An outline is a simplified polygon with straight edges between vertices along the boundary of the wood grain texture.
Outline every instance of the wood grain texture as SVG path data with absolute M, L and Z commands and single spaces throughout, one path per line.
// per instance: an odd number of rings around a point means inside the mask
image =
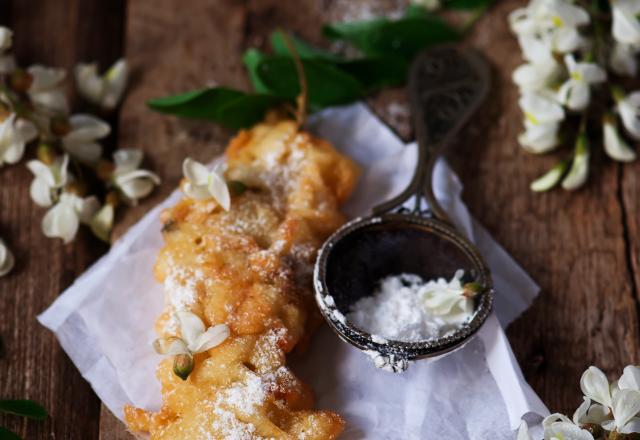
M 15 417 L 0 415 L 0 424 L 16 432 L 26 439 L 84 439 L 97 438 L 99 426 L 99 400 L 70 361 L 52 334 L 36 322 L 35 317 L 47 307 L 61 291 L 73 282 L 106 248 L 83 230 L 73 244 L 65 246 L 58 240 L 45 239 L 40 229 L 40 223 L 45 211 L 31 203 L 28 192 L 32 176 L 23 164 L 0 168 L 0 233 L 18 258 L 14 272 L 0 280 L 0 335 L 5 345 L 5 354 L 0 360 L 0 398 L 30 398 L 44 405 L 51 415 L 47 422 L 31 422 Z M 75 62 L 97 60 L 104 66 L 119 57 L 122 47 L 123 1 L 104 2 L 83 0 L 49 1 L 45 0 L 13 1 L 0 1 L 0 20 L 15 31 L 15 52 L 21 65 L 38 63 L 71 69 Z
M 640 362 L 638 316 L 640 273 L 640 164 L 615 165 L 595 148 L 593 176 L 585 189 L 576 193 L 557 191 L 537 196 L 527 191 L 529 182 L 554 162 L 554 157 L 531 157 L 517 146 L 516 137 L 522 128 L 516 90 L 510 81 L 511 70 L 521 62 L 517 45 L 506 24 L 506 15 L 527 0 L 501 0 L 478 22 L 467 43 L 484 51 L 492 64 L 494 85 L 488 101 L 448 156 L 465 185 L 464 198 L 472 212 L 542 287 L 541 297 L 507 332 L 528 381 L 551 409 L 571 413 L 580 402 L 578 379 L 587 365 L 596 364 L 613 376 L 626 364 Z M 0 21 L 15 28 L 17 54 L 23 63 L 37 62 L 68 67 L 81 60 L 97 59 L 104 65 L 116 59 L 123 49 L 133 69 L 129 92 L 118 117 L 111 120 L 119 129 L 110 145 L 141 148 L 147 153 L 147 165 L 162 175 L 163 185 L 147 200 L 118 218 L 119 235 L 173 190 L 180 177 L 180 164 L 186 155 L 205 161 L 220 152 L 233 133 L 210 124 L 181 120 L 149 112 L 144 102 L 150 98 L 213 84 L 249 89 L 241 58 L 243 50 L 250 46 L 266 48 L 268 34 L 277 27 L 293 30 L 306 39 L 330 47 L 320 34 L 321 22 L 401 10 L 404 0 L 190 0 L 120 1 L 76 0 L 0 0 Z M 44 211 L 33 206 L 28 197 L 29 172 L 22 166 L 0 168 L 0 236 L 6 238 L 19 260 L 15 272 L 0 281 L 0 336 L 4 339 L 6 355 L 0 359 L 0 397 L 29 397 L 44 403 L 53 415 L 45 424 L 0 416 L 0 422 L 29 439 L 84 439 L 121 440 L 133 438 L 98 401 L 51 335 L 33 319 L 105 249 L 84 232 L 71 247 L 43 238 L 39 224 Z M 374 110 L 406 140 L 411 136 L 404 90 L 391 90 L 368 100 Z

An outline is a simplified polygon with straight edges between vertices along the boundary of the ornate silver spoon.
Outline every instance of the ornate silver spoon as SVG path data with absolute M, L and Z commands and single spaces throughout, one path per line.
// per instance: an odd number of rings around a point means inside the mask
M 354 220 L 344 225 L 329 238 L 320 251 L 315 265 L 314 282 L 317 302 L 324 317 L 340 338 L 371 355 L 377 366 L 396 372 L 405 371 L 408 361 L 442 355 L 464 344 L 482 325 L 490 313 L 493 297 L 491 274 L 478 250 L 452 226 L 446 214 L 435 198 L 432 187 L 432 174 L 437 157 L 477 109 L 487 94 L 489 86 L 489 70 L 486 63 L 476 51 L 448 46 L 440 46 L 428 50 L 419 55 L 412 66 L 409 79 L 409 89 L 412 115 L 419 149 L 417 167 L 412 181 L 405 191 L 394 199 L 374 208 L 371 216 Z M 388 341 L 375 337 L 351 324 L 345 317 L 353 304 L 361 298 L 372 294 L 378 281 L 387 276 L 408 273 L 420 275 L 425 280 L 451 275 L 462 268 L 466 276 L 481 286 L 480 292 L 474 297 L 474 311 L 470 319 L 459 328 L 443 337 L 416 342 Z M 421 202 L 426 199 L 428 209 L 421 209 Z M 412 208 L 406 208 L 406 202 L 413 198 Z

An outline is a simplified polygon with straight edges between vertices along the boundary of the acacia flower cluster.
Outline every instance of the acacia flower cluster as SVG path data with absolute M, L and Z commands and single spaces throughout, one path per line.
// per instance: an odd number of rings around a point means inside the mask
M 140 168 L 143 157 L 142 151 L 129 149 L 118 150 L 108 159 L 101 143 L 112 132 L 109 124 L 92 114 L 72 114 L 64 90 L 66 71 L 59 69 L 36 65 L 25 68 L 18 66 L 11 51 L 13 34 L 9 28 L 0 27 L 0 166 L 16 164 L 26 155 L 32 156 L 26 165 L 34 177 L 30 187 L 30 195 L 36 205 L 48 209 L 42 220 L 42 229 L 45 236 L 61 238 L 66 244 L 73 240 L 81 224 L 87 224 L 96 235 L 109 242 L 116 206 L 126 203 L 133 206 L 140 199 L 147 196 L 159 182 L 158 175 Z M 103 75 L 98 74 L 97 64 L 79 64 L 75 70 L 75 83 L 81 96 L 104 112 L 115 108 L 125 90 L 127 78 L 127 63 L 120 59 Z M 0 275 L 7 272 L 9 250 L 3 245 L 0 249 Z
M 623 373 L 617 381 L 610 383 L 604 373 L 596 367 L 591 366 L 583 374 L 580 381 L 580 386 L 583 393 L 583 402 L 574 413 L 571 419 L 562 414 L 555 413 L 543 419 L 544 439 L 573 440 L 616 440 L 637 438 L 640 431 L 640 367 L 630 365 L 624 368 Z M 528 428 L 527 423 L 523 421 L 517 433 L 517 440 L 533 440 Z
M 518 138 L 519 144 L 530 153 L 539 154 L 549 152 L 564 144 L 573 144 L 573 153 L 531 184 L 533 191 L 546 191 L 559 184 L 565 189 L 572 190 L 581 187 L 588 178 L 592 139 L 599 137 L 607 155 L 615 161 L 628 162 L 636 160 L 636 153 L 628 141 L 640 141 L 640 91 L 626 93 L 619 84 L 622 77 L 636 77 L 638 72 L 637 56 L 640 49 L 640 0 L 611 0 L 607 2 L 573 2 L 569 0 L 532 0 L 527 6 L 513 11 L 509 17 L 510 27 L 517 37 L 525 62 L 514 71 L 512 77 L 520 91 L 519 104 L 524 116 L 524 131 Z

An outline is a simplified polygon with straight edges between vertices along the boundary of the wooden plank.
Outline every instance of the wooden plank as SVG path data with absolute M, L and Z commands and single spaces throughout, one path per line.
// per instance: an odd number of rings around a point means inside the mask
M 4 340 L 5 356 L 0 359 L 0 398 L 31 398 L 43 404 L 52 416 L 45 422 L 28 422 L 19 418 L 0 415 L 0 424 L 16 432 L 26 439 L 64 439 L 97 438 L 99 407 L 98 399 L 67 357 L 52 334 L 35 321 L 35 316 L 46 308 L 64 288 L 73 282 L 106 248 L 83 231 L 72 245 L 65 246 L 59 241 L 45 238 L 40 231 L 40 222 L 45 211 L 32 204 L 28 192 L 31 176 L 23 164 L 0 168 L 0 234 L 14 251 L 17 259 L 16 269 L 8 276 L 0 279 L 0 336 Z M 48 1 L 44 0 L 3 0 L 0 4 L 2 24 L 10 26 L 15 32 L 15 50 L 21 65 L 39 63 L 71 69 L 78 60 L 99 60 L 103 65 L 117 58 L 121 50 L 123 0 L 106 2 L 81 0 Z
M 541 297 L 507 332 L 528 381 L 552 410 L 571 414 L 581 402 L 578 378 L 589 365 L 598 365 L 612 377 L 620 374 L 622 367 L 639 361 L 637 304 L 627 263 L 627 252 L 618 167 L 605 157 L 598 145 L 594 142 L 593 175 L 585 189 L 575 193 L 558 190 L 540 195 L 530 193 L 527 184 L 556 161 L 558 157 L 531 157 L 517 145 L 516 138 L 521 129 L 521 115 L 517 105 L 518 92 L 511 82 L 510 74 L 520 62 L 517 44 L 507 27 L 507 13 L 527 2 L 523 0 L 503 0 L 479 21 L 471 38 L 471 43 L 482 49 L 493 64 L 494 82 L 491 97 L 460 144 L 456 164 L 465 186 L 464 197 L 473 213 L 542 287 Z M 637 165 L 625 169 L 627 193 L 627 220 L 635 225 L 632 236 L 636 275 L 637 271 L 638 218 Z

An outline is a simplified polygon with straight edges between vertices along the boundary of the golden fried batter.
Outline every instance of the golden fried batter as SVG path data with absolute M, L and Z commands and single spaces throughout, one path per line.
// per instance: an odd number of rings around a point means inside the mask
M 223 344 L 195 356 L 195 368 L 185 382 L 173 373 L 171 358 L 159 365 L 158 377 L 162 385 L 163 407 L 157 414 L 130 407 L 125 408 L 126 421 L 132 431 L 150 433 L 152 440 L 185 439 L 335 439 L 343 429 L 344 421 L 334 412 L 314 410 L 312 391 L 285 366 L 285 354 L 296 348 L 303 348 L 319 319 L 311 293 L 311 271 L 317 250 L 326 237 L 345 221 L 337 208 L 351 193 L 358 173 L 354 164 L 326 142 L 299 131 L 293 121 L 274 119 L 239 133 L 227 149 L 227 180 L 241 182 L 248 188 L 242 194 L 233 196 L 230 212 L 226 212 L 212 200 L 198 201 L 184 199 L 163 214 L 165 244 L 155 265 L 155 275 L 166 287 L 165 309 L 157 324 L 159 336 L 180 336 L 173 315 L 176 310 L 187 309 L 201 317 L 207 327 L 226 322 L 232 334 Z

